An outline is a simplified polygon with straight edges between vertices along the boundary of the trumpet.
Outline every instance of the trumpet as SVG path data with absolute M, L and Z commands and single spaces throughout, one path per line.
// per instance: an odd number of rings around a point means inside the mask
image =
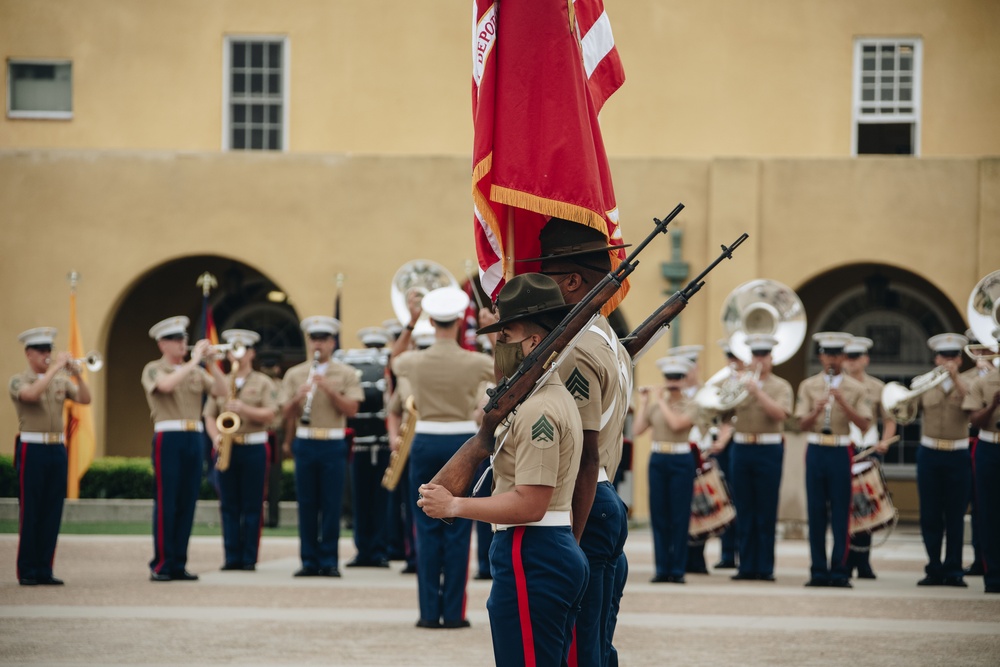
M 915 399 L 930 389 L 942 383 L 950 376 L 949 370 L 943 366 L 938 366 L 929 372 L 915 377 L 911 382 L 909 389 L 896 382 L 890 382 L 886 384 L 881 393 L 881 403 L 884 408 L 898 424 L 905 425 L 914 422 L 918 413 L 918 406 Z
M 71 359 L 69 363 L 73 365 L 78 371 L 82 367 L 91 372 L 97 372 L 103 368 L 103 357 L 96 351 L 92 351 L 82 358 Z M 52 359 L 48 358 L 45 363 L 50 364 Z M 66 370 L 69 371 L 68 367 Z
M 235 343 L 215 344 L 210 346 L 210 351 L 216 354 L 220 353 L 231 352 L 235 359 L 242 359 L 246 353 L 246 346 L 240 342 Z M 195 345 L 186 345 L 186 350 L 190 351 L 194 349 Z

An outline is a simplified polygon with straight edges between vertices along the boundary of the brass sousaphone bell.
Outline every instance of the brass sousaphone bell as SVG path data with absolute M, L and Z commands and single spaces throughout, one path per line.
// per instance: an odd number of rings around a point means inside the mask
M 459 284 L 451 273 L 441 265 L 430 260 L 417 259 L 407 262 L 398 269 L 392 280 L 390 294 L 391 302 L 397 318 L 403 327 L 408 326 L 410 318 L 410 312 L 407 303 L 407 295 L 412 289 L 422 294 L 444 287 L 452 287 L 459 288 Z M 433 328 L 426 314 L 422 314 L 414 325 L 412 333 L 414 337 L 424 334 L 433 334 Z

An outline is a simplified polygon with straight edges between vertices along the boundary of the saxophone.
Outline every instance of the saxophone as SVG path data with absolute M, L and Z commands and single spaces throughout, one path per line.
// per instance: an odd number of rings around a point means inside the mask
M 241 426 L 241 418 L 236 412 L 226 411 L 218 415 L 216 421 L 216 426 L 221 435 L 217 453 L 216 468 L 220 473 L 228 469 L 232 450 L 233 436 Z M 236 383 L 240 362 L 238 358 L 232 360 L 232 366 L 229 378 L 230 382 L 229 387 L 228 401 L 235 401 L 237 388 Z
M 390 460 L 382 479 L 381 484 L 386 490 L 393 491 L 397 487 L 408 459 L 411 444 L 414 437 L 415 427 L 419 416 L 412 395 L 405 400 L 405 416 L 400 428 L 401 443 L 397 451 L 393 451 L 390 455 Z
M 315 350 L 312 365 L 307 381 L 307 383 L 311 383 L 310 389 L 307 395 L 300 421 L 302 424 L 308 426 L 311 422 L 311 415 L 312 405 L 317 387 L 315 381 L 318 371 L 320 360 L 320 350 Z

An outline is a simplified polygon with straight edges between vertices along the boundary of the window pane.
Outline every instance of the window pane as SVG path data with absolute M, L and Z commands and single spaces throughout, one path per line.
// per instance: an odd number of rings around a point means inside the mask
M 874 55 L 864 57 L 862 61 L 862 67 L 864 71 L 875 71 L 875 63 L 876 61 Z
M 269 74 L 267 80 L 267 92 L 272 95 L 280 95 L 281 93 L 280 74 Z
M 246 121 L 246 109 L 244 105 L 240 104 L 234 104 L 232 107 L 232 118 L 233 122 L 238 123 L 242 123 Z
M 258 73 L 254 73 L 250 75 L 250 90 L 251 94 L 263 94 L 263 75 Z
M 242 72 L 232 74 L 232 92 L 235 94 L 244 94 L 246 91 L 246 77 Z
M 250 149 L 263 149 L 263 130 L 259 129 L 252 129 L 250 132 Z
M 277 124 L 281 122 L 281 105 L 274 104 L 268 106 L 268 121 L 273 124 Z
M 901 56 L 899 66 L 900 70 L 905 71 L 912 71 L 913 65 L 912 57 L 904 55 L 905 56 Z
M 232 66 L 235 68 L 241 68 L 246 66 L 246 44 L 241 42 L 233 42 L 231 45 L 231 52 Z
M 876 50 L 876 46 L 869 44 L 862 46 L 862 50 L 864 54 L 874 54 Z
M 269 67 L 277 69 L 281 67 L 281 52 L 282 48 L 280 43 L 275 42 L 268 45 L 269 59 Z
M 251 67 L 260 68 L 264 66 L 263 60 L 264 46 L 262 43 L 251 43 L 250 47 L 251 57 Z
M 232 149 L 245 149 L 245 139 L 243 130 L 240 128 L 233 128 L 232 135 Z
M 893 90 L 890 88 L 882 88 L 880 96 L 881 101 L 891 101 L 894 99 L 893 94 Z
M 862 100 L 867 102 L 874 101 L 875 97 L 874 89 L 865 87 L 862 91 Z
M 892 71 L 894 68 L 894 58 L 882 56 L 884 57 L 881 60 L 881 69 L 885 71 Z
M 280 132 L 277 130 L 270 130 L 268 133 L 268 148 L 275 150 L 281 150 L 280 137 Z
M 264 123 L 264 109 L 263 105 L 256 104 L 251 106 L 251 122 L 256 123 Z
M 18 63 L 10 62 L 8 70 L 11 94 L 10 107 L 12 111 L 67 112 L 72 111 L 72 63 Z
M 899 91 L 899 97 L 900 101 L 904 101 L 908 102 L 912 100 L 912 89 L 905 87 L 901 87 Z

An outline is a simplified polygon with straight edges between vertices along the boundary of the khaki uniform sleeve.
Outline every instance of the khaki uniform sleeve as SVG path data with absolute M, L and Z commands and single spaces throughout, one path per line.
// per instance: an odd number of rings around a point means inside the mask
M 9 383 L 9 393 L 13 401 L 20 401 L 19 394 L 24 385 L 23 379 L 20 375 L 11 376 Z
M 807 383 L 805 381 L 799 385 L 798 394 L 795 407 L 794 414 L 795 417 L 800 418 L 805 416 L 813 410 L 813 401 L 809 391 Z
M 553 487 L 557 485 L 559 462 L 559 440 L 565 436 L 559 431 L 564 426 L 557 422 L 551 414 L 546 414 L 543 403 L 534 402 L 523 404 L 520 408 L 509 435 L 517 445 L 515 456 L 515 470 L 514 481 L 515 485 L 536 485 Z
M 567 389 L 573 397 L 579 411 L 584 431 L 600 431 L 600 425 L 603 401 L 600 378 L 600 369 L 596 361 L 591 355 L 575 350 L 574 363 L 562 369 L 560 375 Z
M 279 396 L 279 387 L 272 378 L 264 376 L 266 381 L 262 390 L 262 407 L 277 411 L 279 408 L 279 404 L 278 400 Z
M 141 383 L 147 395 L 151 395 L 154 393 L 156 385 L 162 371 L 155 362 L 153 362 L 146 365 L 142 372 Z
M 65 384 L 64 390 L 65 390 L 66 397 L 75 402 L 78 400 L 79 392 L 79 387 L 73 380 L 67 377 L 62 378 L 62 380 Z
M 793 414 L 793 391 L 790 383 L 786 381 L 782 381 L 778 390 L 773 398 L 778 405 L 784 409 L 786 413 L 790 416 Z
M 202 414 L 205 419 L 213 420 L 220 414 L 219 401 L 216 397 L 209 397 L 205 402 Z
M 352 367 L 348 367 L 343 371 L 342 388 L 342 392 L 346 399 L 359 401 L 363 401 L 365 397 L 363 389 L 360 384 L 357 374 Z
M 412 365 L 416 358 L 413 352 L 408 351 L 403 353 L 396 357 L 392 358 L 390 363 L 392 371 L 398 376 L 407 376 L 412 370 Z
M 961 406 L 964 411 L 971 412 L 980 410 L 987 405 L 984 392 L 985 384 L 981 379 L 972 382 Z

